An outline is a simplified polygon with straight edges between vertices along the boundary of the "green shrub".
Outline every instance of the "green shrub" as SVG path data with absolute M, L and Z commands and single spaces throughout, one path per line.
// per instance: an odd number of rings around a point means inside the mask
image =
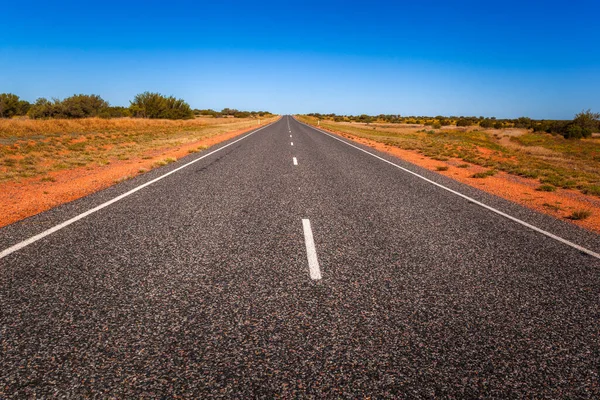
M 536 188 L 537 191 L 552 192 L 556 191 L 556 187 L 552 185 L 548 184 L 543 184 Z
M 55 99 L 51 101 L 44 98 L 40 98 L 29 108 L 28 115 L 32 118 L 83 118 L 100 116 L 105 110 L 109 108 L 109 104 L 98 95 L 86 95 L 81 94 L 74 95 L 63 100 Z
M 462 127 L 471 126 L 472 124 L 473 123 L 469 120 L 465 118 L 461 118 L 456 121 L 456 126 L 458 127 Z
M 143 118 L 181 119 L 190 119 L 195 116 L 189 105 L 183 99 L 177 99 L 172 96 L 168 97 L 162 95 L 158 93 L 145 92 L 140 94 L 136 95 L 129 108 L 132 116 Z
M 581 139 L 583 136 L 583 130 L 580 126 L 576 125 L 572 124 L 574 125 L 569 125 L 565 132 L 564 131 L 563 136 L 567 139 Z
M 480 121 L 479 125 L 483 128 L 491 128 L 493 127 L 495 122 L 493 120 L 489 119 L 485 119 L 481 121 Z
M 107 107 L 101 110 L 99 117 L 104 118 L 115 118 L 130 117 L 131 113 L 130 109 L 125 107 L 116 106 L 114 107 Z

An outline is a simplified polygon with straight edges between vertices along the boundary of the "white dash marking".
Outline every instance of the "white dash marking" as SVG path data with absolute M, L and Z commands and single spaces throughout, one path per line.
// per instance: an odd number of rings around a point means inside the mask
M 290 135 L 290 139 L 292 137 L 291 133 Z
M 293 157 L 293 165 L 297 166 L 298 164 L 297 158 L 295 157 Z
M 292 141 L 291 144 L 292 147 L 294 145 Z
M 308 261 L 310 274 L 311 279 L 315 280 L 319 280 L 322 278 L 319 264 L 316 251 L 311 225 L 309 219 L 302 219 L 304 235 Z

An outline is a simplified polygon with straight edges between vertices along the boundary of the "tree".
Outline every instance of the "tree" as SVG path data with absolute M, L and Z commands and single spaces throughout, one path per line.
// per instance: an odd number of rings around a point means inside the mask
M 231 116 L 235 115 L 238 111 L 239 112 L 237 109 L 223 108 L 221 112 L 222 115 Z
M 528 129 L 533 127 L 533 122 L 530 118 L 526 117 L 521 117 L 517 119 L 514 124 L 515 128 L 524 128 Z
M 589 109 L 581 112 L 576 115 L 573 121 L 573 123 L 579 126 L 585 130 L 590 130 L 590 136 L 592 132 L 597 131 L 600 127 L 600 113 L 594 113 Z
M 30 103 L 26 101 L 19 99 L 19 96 L 11 93 L 0 93 L 0 118 L 9 118 L 20 115 L 25 115 L 30 107 Z
M 28 112 L 29 117 L 34 119 L 45 118 L 50 118 L 55 117 L 58 113 L 58 105 L 59 101 L 55 99 L 51 101 L 45 98 L 38 98 L 34 104 L 30 108 Z
M 575 118 L 570 122 L 559 124 L 555 124 L 551 128 L 552 131 L 559 131 L 567 139 L 579 139 L 591 137 L 593 132 L 600 130 L 600 113 L 595 113 L 588 109 L 576 114 Z
M 194 118 L 194 114 L 189 105 L 183 99 L 177 99 L 172 96 L 168 97 L 162 95 L 158 93 L 145 92 L 135 96 L 134 100 L 130 102 L 130 110 L 132 115 L 136 117 L 147 118 L 182 119 Z
M 98 95 L 88 95 L 81 94 L 74 95 L 63 100 L 55 99 L 49 100 L 45 98 L 40 98 L 32 105 L 28 107 L 27 115 L 31 118 L 66 118 L 73 119 L 102 116 L 106 116 L 107 110 L 110 109 L 109 104 Z
M 64 99 L 61 103 L 61 117 L 68 118 L 82 118 L 98 116 L 102 110 L 108 108 L 109 104 L 99 96 L 94 94 L 90 95 L 79 94 Z

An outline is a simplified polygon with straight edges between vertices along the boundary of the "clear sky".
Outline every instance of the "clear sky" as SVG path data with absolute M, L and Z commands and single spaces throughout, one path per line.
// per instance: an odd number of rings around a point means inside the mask
M 153 91 L 186 99 L 193 108 L 268 110 L 278 113 L 334 112 L 339 114 L 466 115 L 507 117 L 570 118 L 583 109 L 600 110 L 600 0 L 542 1 L 430 0 L 400 1 L 214 1 L 104 1 L 100 2 L 31 0 L 3 3 L 0 16 L 0 92 L 12 92 L 31 102 L 40 97 L 65 97 L 77 93 L 98 94 L 114 105 L 127 105 L 138 92 Z

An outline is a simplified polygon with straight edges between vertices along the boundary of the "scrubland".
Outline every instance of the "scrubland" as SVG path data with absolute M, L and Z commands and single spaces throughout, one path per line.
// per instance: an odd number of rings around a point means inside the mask
M 114 161 L 145 157 L 148 152 L 158 149 L 168 149 L 206 139 L 223 133 L 258 126 L 258 120 L 253 118 L 212 118 L 208 117 L 185 120 L 160 120 L 132 118 L 104 119 L 99 118 L 34 120 L 30 119 L 0 119 L 0 182 L 13 181 L 27 178 L 52 179 L 48 174 L 54 171 L 83 167 L 92 168 L 109 164 Z M 265 122 L 276 119 L 272 118 L 261 122 Z
M 595 137 L 583 140 L 569 140 L 557 135 L 523 129 L 483 129 L 479 127 L 466 127 L 446 126 L 439 129 L 433 129 L 421 125 L 335 122 L 321 119 L 320 126 L 350 134 L 407 150 L 413 150 L 435 160 L 444 161 L 453 159 L 484 167 L 491 171 L 503 171 L 513 175 L 537 179 L 546 191 L 556 188 L 576 189 L 586 194 L 600 196 L 600 138 Z M 300 117 L 303 121 L 316 125 L 316 119 L 311 117 Z

